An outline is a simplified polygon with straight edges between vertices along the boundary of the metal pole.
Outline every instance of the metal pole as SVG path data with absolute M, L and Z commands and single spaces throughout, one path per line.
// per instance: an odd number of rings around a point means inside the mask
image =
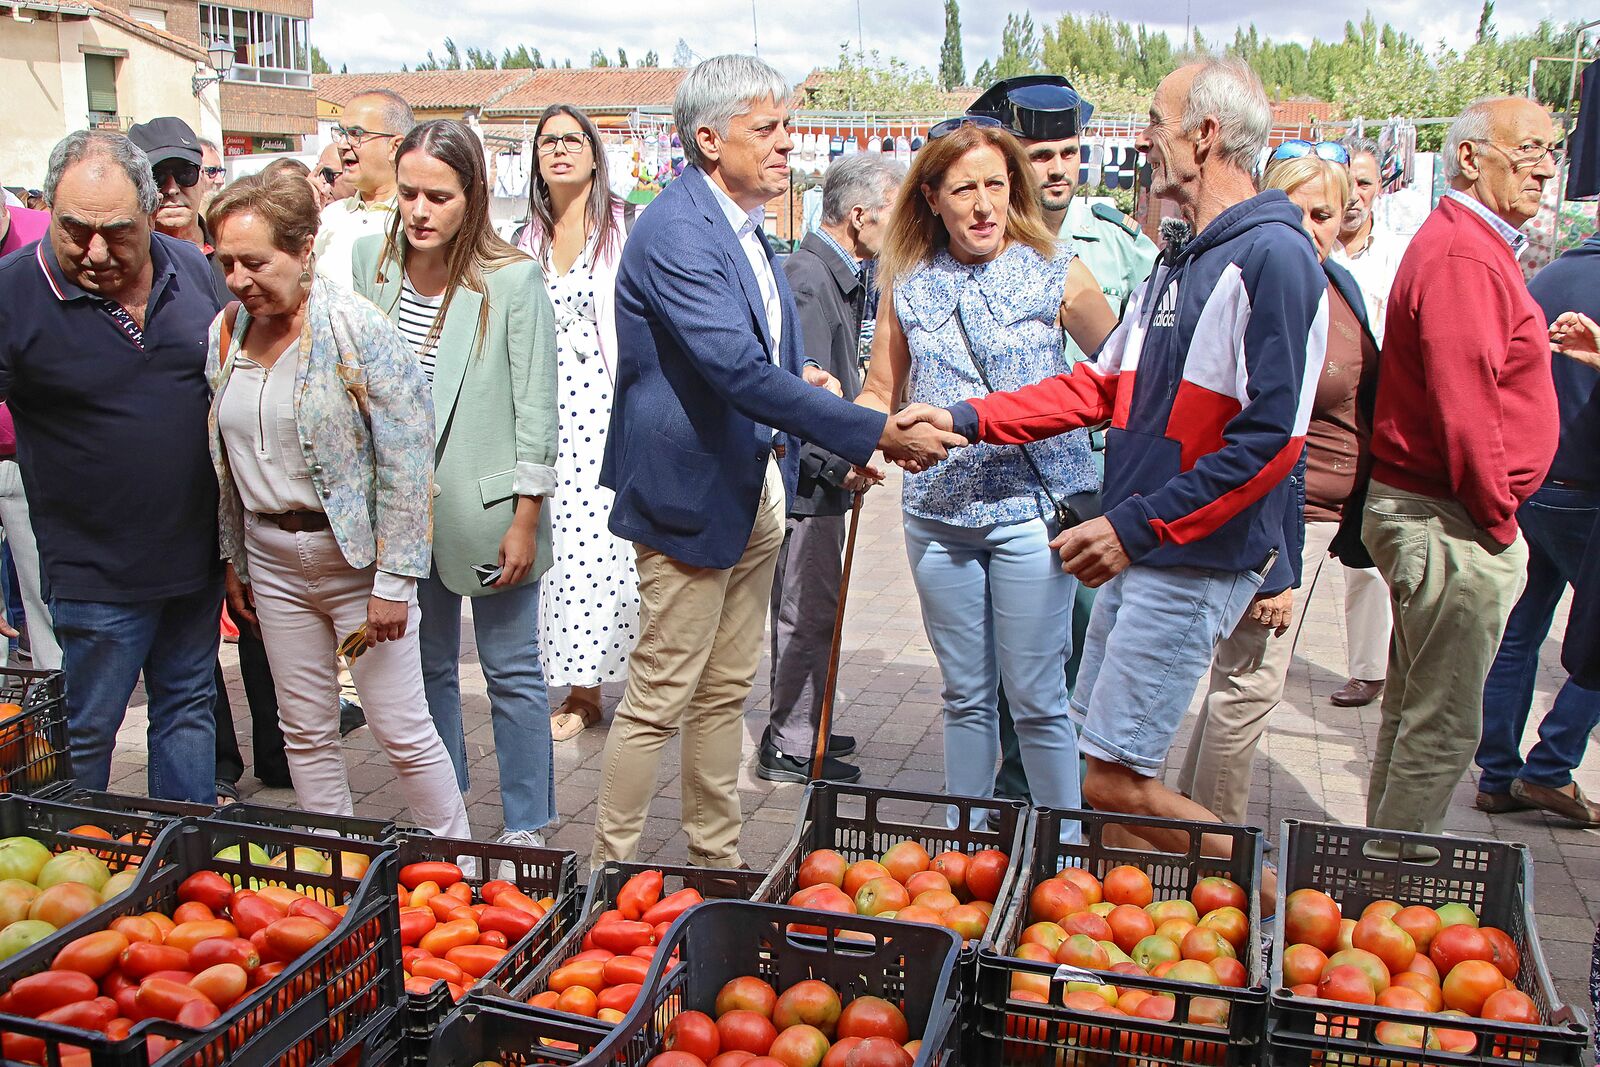
M 753 50 L 759 56 L 759 40 L 757 20 L 756 0 L 751 0 L 752 12 Z

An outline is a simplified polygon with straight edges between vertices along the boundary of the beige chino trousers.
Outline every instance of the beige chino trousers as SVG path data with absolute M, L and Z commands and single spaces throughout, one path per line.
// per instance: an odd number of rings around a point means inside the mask
M 743 712 L 759 664 L 776 565 L 784 537 L 785 493 L 776 459 L 769 462 L 753 529 L 743 557 L 729 570 L 688 566 L 644 545 L 635 545 L 640 586 L 641 637 L 630 656 L 626 688 L 604 749 L 592 865 L 634 858 L 656 787 L 662 746 L 675 734 L 681 734 L 682 824 L 689 837 L 689 863 L 730 869 L 743 863 L 737 848 L 743 819 L 736 785 L 743 748 Z

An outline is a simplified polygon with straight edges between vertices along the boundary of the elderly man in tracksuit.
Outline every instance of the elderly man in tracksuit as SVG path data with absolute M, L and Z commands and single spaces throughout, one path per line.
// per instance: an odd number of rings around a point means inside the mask
M 1326 338 L 1325 280 L 1297 208 L 1278 190 L 1256 195 L 1250 168 L 1270 129 L 1270 110 L 1258 78 L 1237 60 L 1214 60 L 1182 67 L 1159 85 L 1139 147 L 1150 157 L 1154 194 L 1176 201 L 1197 235 L 1180 253 L 1168 252 L 1096 356 L 1063 376 L 942 409 L 911 407 L 899 419 L 931 421 L 977 441 L 1022 444 L 1108 420 L 1104 516 L 1071 528 L 1054 541 L 1065 567 L 1098 592 L 1072 708 L 1088 763 L 1084 797 L 1096 810 L 1215 821 L 1210 811 L 1165 787 L 1159 778 L 1170 744 L 1217 642 L 1249 611 L 1262 624 L 1289 608 L 1282 593 L 1297 584 L 1302 534 L 1297 469 Z M 1187 834 L 1141 830 L 1146 846 L 1184 850 Z

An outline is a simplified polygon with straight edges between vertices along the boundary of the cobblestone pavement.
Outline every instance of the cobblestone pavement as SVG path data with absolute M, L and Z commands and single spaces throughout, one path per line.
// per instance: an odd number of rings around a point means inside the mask
M 901 536 L 898 479 L 869 495 L 861 519 L 848 611 L 835 728 L 857 736 L 864 784 L 934 792 L 943 787 L 940 675 L 924 635 Z M 1379 720 L 1378 708 L 1340 709 L 1327 699 L 1346 680 L 1341 583 L 1338 568 L 1332 568 L 1332 581 L 1311 606 L 1291 673 L 1286 702 L 1275 712 L 1256 764 L 1249 816 L 1274 840 L 1285 817 L 1359 824 L 1364 818 L 1365 784 Z M 1572 828 L 1533 812 L 1491 817 L 1473 809 L 1474 781 L 1463 776 L 1448 821 L 1448 833 L 1525 842 L 1534 860 L 1535 907 L 1545 952 L 1565 1002 L 1586 1004 L 1590 948 L 1600 910 L 1600 832 Z M 803 787 L 764 782 L 754 774 L 755 746 L 765 726 L 768 664 L 765 656 L 747 706 L 745 760 L 738 782 L 746 820 L 740 848 L 753 868 L 768 866 L 792 835 Z M 588 857 L 605 732 L 597 727 L 555 748 L 556 788 L 560 820 L 549 842 Z M 464 628 L 462 677 L 472 781 L 466 800 L 476 836 L 491 839 L 501 828 L 496 764 L 487 702 L 468 627 Z M 345 739 L 346 754 L 358 815 L 405 819 L 406 810 L 392 788 L 393 774 L 365 728 Z M 676 745 L 668 745 L 644 835 L 641 858 L 683 863 L 687 846 L 678 820 L 680 795 Z M 116 752 L 111 787 L 118 792 L 145 792 L 143 697 L 137 694 Z M 1544 651 L 1527 741 L 1530 745 L 1561 681 L 1558 626 Z M 231 645 L 223 653 L 242 744 L 249 745 L 248 713 Z M 247 772 L 240 790 L 248 800 L 291 806 L 292 791 L 262 788 Z M 1600 763 L 1579 769 L 1578 782 L 1592 795 L 1600 795 Z M 1188 736 L 1185 727 L 1168 762 L 1176 774 Z M 604 689 L 608 719 L 622 686 Z

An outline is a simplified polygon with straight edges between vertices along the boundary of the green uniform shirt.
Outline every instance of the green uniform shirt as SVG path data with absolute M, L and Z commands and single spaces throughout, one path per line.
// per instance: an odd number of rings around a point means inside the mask
M 1158 255 L 1158 248 L 1139 228 L 1136 222 L 1110 205 L 1094 204 L 1080 198 L 1074 198 L 1067 211 L 1059 236 L 1062 241 L 1070 241 L 1079 256 L 1095 276 L 1113 311 L 1120 318 L 1131 294 L 1151 273 Z M 1087 357 L 1064 332 L 1065 350 L 1070 361 L 1076 363 Z

